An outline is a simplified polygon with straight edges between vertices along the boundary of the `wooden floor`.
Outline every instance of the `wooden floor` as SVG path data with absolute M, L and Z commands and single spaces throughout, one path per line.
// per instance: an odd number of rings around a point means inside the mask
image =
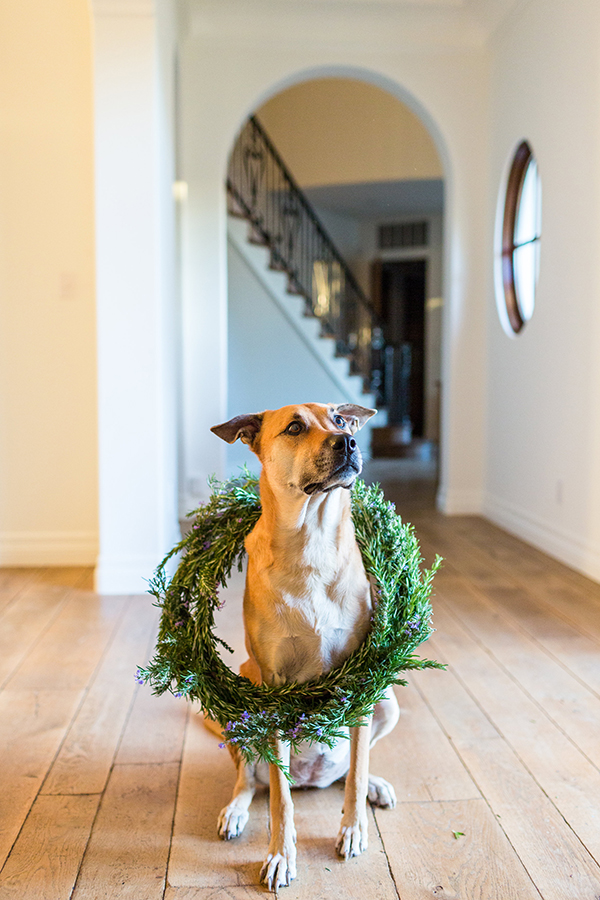
M 373 750 L 371 769 L 394 782 L 399 801 L 395 810 L 371 811 L 370 847 L 365 855 L 343 864 L 333 853 L 342 803 L 342 787 L 294 793 L 299 855 L 298 879 L 281 893 L 283 897 L 436 900 L 597 900 L 600 896 L 600 587 L 473 516 L 445 519 L 434 512 L 417 484 L 389 483 L 386 492 L 415 524 L 428 560 L 437 551 L 447 560 L 436 580 L 435 633 L 423 652 L 448 664 L 448 671 L 419 673 L 398 694 L 402 712 L 398 729 Z M 136 900 L 240 900 L 265 894 L 257 879 L 267 843 L 268 816 L 265 792 L 257 794 L 247 830 L 238 841 L 220 842 L 215 827 L 218 811 L 229 800 L 234 774 L 228 755 L 181 699 L 155 697 L 134 682 L 135 665 L 145 660 L 152 646 L 157 617 L 148 597 L 101 597 L 91 592 L 89 570 L 0 570 L 0 876 L 0 900 L 97 900 L 117 898 Z M 240 580 L 233 581 L 222 619 L 223 634 L 240 649 L 239 606 Z

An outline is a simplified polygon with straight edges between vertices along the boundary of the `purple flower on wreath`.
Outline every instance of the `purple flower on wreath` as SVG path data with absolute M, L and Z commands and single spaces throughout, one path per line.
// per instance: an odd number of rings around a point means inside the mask
M 137 683 L 137 684 L 142 685 L 146 682 L 144 678 L 141 670 L 139 666 L 134 676 L 134 677 Z
M 220 742 L 218 745 L 220 749 L 224 749 L 226 746 L 226 744 L 224 742 Z
M 211 546 L 211 541 L 208 540 L 204 542 L 203 547 L 204 550 L 208 550 Z
M 419 617 L 406 623 L 404 628 L 403 633 L 409 637 L 414 636 L 419 630 L 421 626 L 421 618 Z

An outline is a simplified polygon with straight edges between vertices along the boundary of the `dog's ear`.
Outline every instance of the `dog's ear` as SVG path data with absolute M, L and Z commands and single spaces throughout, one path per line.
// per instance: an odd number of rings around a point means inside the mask
M 233 443 L 239 438 L 245 443 L 252 445 L 260 431 L 263 417 L 262 414 L 239 415 L 225 423 L 212 427 L 210 430 L 219 437 L 229 443 Z
M 340 413 L 347 421 L 353 435 L 373 416 L 377 413 L 377 410 L 367 408 L 353 404 L 341 404 L 336 407 L 336 412 Z

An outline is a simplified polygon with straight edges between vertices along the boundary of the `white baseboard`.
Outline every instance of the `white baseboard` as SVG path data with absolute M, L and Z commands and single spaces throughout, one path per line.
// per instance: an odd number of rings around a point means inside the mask
M 146 555 L 123 557 L 111 557 L 99 555 L 95 571 L 95 590 L 100 594 L 139 595 L 147 594 L 149 590 L 149 583 L 162 559 L 174 544 L 178 541 L 180 536 L 178 530 L 177 535 L 164 552 L 159 555 Z M 179 556 L 174 556 L 166 566 L 166 573 L 168 577 L 172 576 L 178 564 Z
M 120 558 L 108 558 L 99 556 L 95 572 L 95 590 L 102 594 L 139 595 L 147 594 L 149 587 L 149 581 L 152 577 L 160 560 L 154 557 Z
M 579 536 L 569 532 L 533 513 L 505 500 L 488 493 L 484 496 L 483 515 L 502 528 L 536 547 L 544 552 L 596 581 L 600 581 L 600 547 Z
M 481 515 L 483 506 L 483 496 L 481 491 L 476 489 L 464 490 L 448 490 L 440 484 L 436 499 L 437 508 L 446 515 Z
M 95 566 L 98 551 L 98 536 L 96 532 L 62 531 L 0 531 L 0 566 Z

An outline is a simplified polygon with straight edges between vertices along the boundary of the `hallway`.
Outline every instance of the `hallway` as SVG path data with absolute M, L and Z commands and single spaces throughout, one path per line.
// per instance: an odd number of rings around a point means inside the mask
M 388 480 L 385 493 L 414 524 L 428 561 L 438 551 L 446 560 L 436 579 L 434 606 L 436 631 L 423 653 L 449 664 L 449 672 L 427 671 L 411 675 L 409 687 L 397 689 L 402 712 L 396 732 L 372 751 L 372 770 L 393 781 L 399 801 L 395 810 L 372 810 L 368 854 L 343 864 L 333 852 L 342 802 L 342 787 L 294 793 L 299 856 L 297 881 L 280 893 L 287 898 L 370 898 L 494 900 L 593 900 L 600 892 L 600 587 L 477 517 L 441 517 L 430 505 L 428 482 Z M 216 815 L 229 798 L 235 776 L 228 755 L 182 701 L 169 696 L 155 698 L 134 682 L 135 667 L 150 651 L 158 615 L 148 597 L 101 597 L 88 590 L 90 571 L 82 569 L 0 570 L 0 748 L 2 788 L 0 792 L 0 866 L 0 900 L 98 900 L 115 897 L 142 900 L 239 900 L 265 894 L 257 879 L 267 844 L 268 813 L 266 792 L 258 792 L 245 834 L 236 842 L 223 843 L 216 837 Z M 232 579 L 222 624 L 222 635 L 241 650 L 240 616 L 241 578 Z

